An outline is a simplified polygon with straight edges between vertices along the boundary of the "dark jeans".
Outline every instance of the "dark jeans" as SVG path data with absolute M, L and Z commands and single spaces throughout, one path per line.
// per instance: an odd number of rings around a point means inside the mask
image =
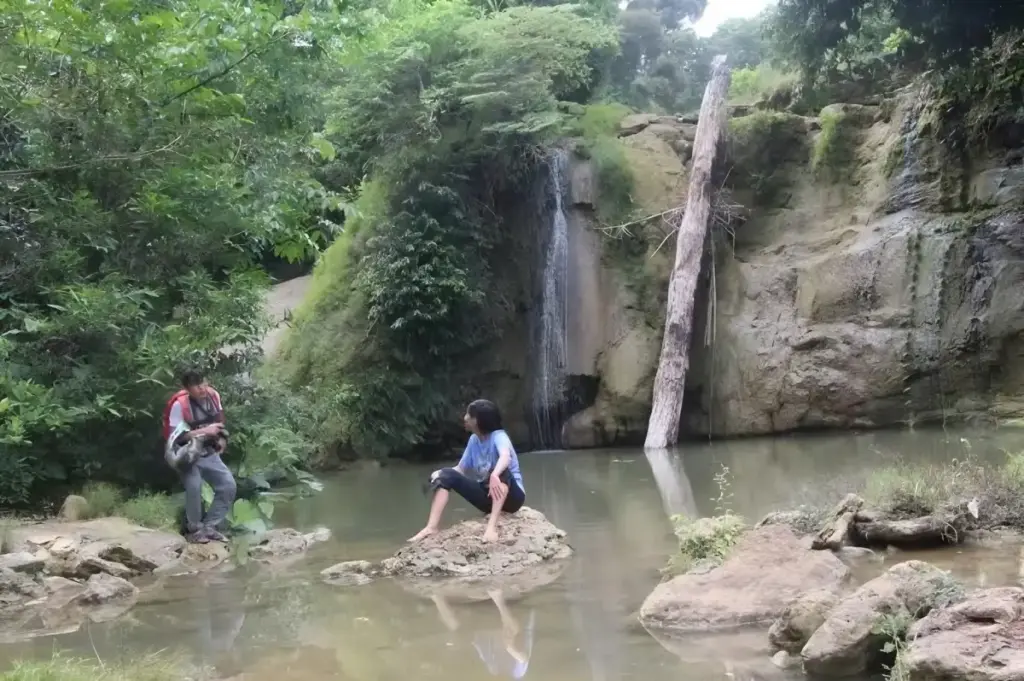
M 438 477 L 434 482 L 433 486 L 452 491 L 458 494 L 475 507 L 485 514 L 491 512 L 493 503 L 489 495 L 488 480 L 477 482 L 467 477 L 453 468 L 445 468 L 440 470 Z M 507 470 L 500 477 L 501 481 L 508 485 L 509 489 L 502 510 L 508 513 L 515 513 L 523 506 L 525 499 L 525 493 Z

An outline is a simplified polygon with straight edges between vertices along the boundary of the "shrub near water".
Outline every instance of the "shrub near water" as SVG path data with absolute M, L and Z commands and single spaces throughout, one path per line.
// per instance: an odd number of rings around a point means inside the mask
M 139 525 L 155 529 L 167 529 L 175 525 L 180 503 L 169 495 L 157 493 L 140 493 L 126 500 L 122 489 L 107 483 L 90 483 L 83 488 L 82 495 L 87 501 L 87 519 L 117 516 Z
M 983 526 L 1008 526 L 1024 528 L 1024 453 L 1010 454 L 1001 465 L 986 465 L 970 455 L 969 444 L 965 442 L 967 456 L 944 464 L 930 465 L 910 464 L 903 462 L 875 469 L 867 480 L 863 495 L 868 503 L 896 517 L 917 517 L 950 511 L 967 502 L 977 501 Z
M 669 563 L 663 570 L 664 575 L 671 576 L 685 573 L 700 561 L 711 561 L 717 563 L 723 561 L 746 529 L 744 519 L 730 512 L 719 516 L 708 518 L 691 519 L 682 515 L 673 516 L 674 531 L 679 541 L 679 552 L 670 557 Z

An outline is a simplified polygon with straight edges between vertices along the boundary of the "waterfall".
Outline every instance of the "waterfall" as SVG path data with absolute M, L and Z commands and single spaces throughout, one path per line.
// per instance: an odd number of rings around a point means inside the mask
M 893 177 L 886 208 L 886 212 L 893 213 L 908 208 L 914 208 L 919 206 L 927 199 L 929 178 L 924 156 L 923 141 L 920 134 L 920 121 L 927 99 L 922 93 L 905 115 L 900 125 L 901 151 L 902 157 L 898 171 Z
M 550 231 L 544 259 L 541 306 L 534 357 L 534 379 L 532 408 L 535 424 L 535 444 L 544 449 L 560 448 L 561 442 L 561 430 L 565 400 L 567 357 L 567 304 L 566 285 L 568 265 L 568 224 L 564 207 L 567 190 L 569 155 L 565 150 L 555 149 L 549 160 L 549 178 L 548 187 L 554 199 L 554 207 L 551 212 Z

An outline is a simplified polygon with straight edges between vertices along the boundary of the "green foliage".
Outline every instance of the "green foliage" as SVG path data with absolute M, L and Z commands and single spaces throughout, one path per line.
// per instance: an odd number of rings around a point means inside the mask
M 158 493 L 140 493 L 121 504 L 116 510 L 114 514 L 124 518 L 131 522 L 144 527 L 167 530 L 175 529 L 182 504 L 172 496 Z
M 976 49 L 986 49 L 1000 32 L 1024 28 L 1024 7 L 1017 3 L 990 0 L 968 3 L 951 0 L 781 0 L 769 31 L 772 39 L 791 63 L 801 66 L 809 79 L 834 80 L 878 79 L 884 81 L 894 66 L 918 67 L 963 62 L 972 57 Z
M 730 104 L 739 105 L 751 105 L 770 98 L 778 91 L 793 87 L 797 79 L 795 75 L 778 69 L 766 63 L 762 63 L 755 66 L 740 68 L 732 70 L 728 100 Z
M 109 517 L 116 514 L 124 499 L 123 491 L 113 484 L 102 482 L 88 483 L 83 489 L 81 496 L 86 499 L 89 518 Z
M 740 517 L 728 512 L 722 515 L 710 518 L 691 519 L 681 515 L 672 517 L 674 530 L 679 542 L 679 553 L 672 556 L 664 572 L 669 575 L 683 574 L 700 561 L 710 561 L 716 563 L 723 561 L 746 530 L 745 521 Z
M 516 250 L 515 238 L 500 221 L 499 203 L 516 201 L 543 159 L 542 146 L 564 130 L 562 101 L 585 95 L 599 72 L 592 62 L 610 58 L 617 44 L 611 28 L 570 6 L 516 7 L 480 16 L 460 2 L 436 2 L 397 17 L 349 57 L 345 82 L 329 95 L 334 108 L 326 123 L 326 132 L 347 168 L 357 171 L 334 178 L 350 189 L 361 186 L 353 230 L 327 251 L 315 275 L 314 293 L 303 306 L 276 370 L 294 390 L 307 391 L 316 407 L 314 433 L 325 449 L 379 457 L 435 449 L 445 442 L 444 426 L 463 400 L 472 354 L 494 335 L 496 318 L 504 314 L 491 263 L 497 252 L 507 259 Z
M 362 14 L 339 15 L 333 7 L 304 6 L 286 11 L 274 3 L 247 4 L 246 11 L 217 0 L 101 4 L 94 7 L 11 0 L 0 18 L 0 323 L 0 503 L 24 503 L 53 483 L 76 484 L 93 477 L 125 484 L 157 481 L 158 440 L 159 416 L 178 367 L 196 363 L 216 379 L 249 368 L 267 324 L 260 309 L 267 277 L 252 267 L 267 256 L 308 259 L 333 232 L 344 203 L 312 177 L 317 166 L 333 155 L 329 145 L 316 134 L 322 110 L 319 93 L 337 70 L 324 71 L 319 64 L 364 22 Z
M 783 191 L 789 186 L 789 173 L 794 164 L 807 163 L 807 132 L 803 119 L 795 115 L 773 112 L 756 112 L 750 115 L 731 119 L 729 125 L 728 156 L 731 166 L 729 181 L 734 188 L 751 191 L 753 200 L 759 205 L 774 206 L 784 201 Z
M 0 681 L 177 681 L 183 677 L 181 665 L 163 656 L 152 655 L 139 659 L 122 663 L 102 662 L 57 656 L 47 661 L 16 661 L 10 670 L 0 674 Z
M 851 179 L 856 163 L 856 147 L 859 140 L 859 128 L 854 116 L 839 108 L 828 107 L 820 114 L 821 130 L 814 144 L 812 155 L 812 168 L 822 177 L 832 182 L 847 181 Z
M 971 143 L 983 145 L 994 143 L 998 145 L 1002 130 L 1024 121 L 1024 29 L 1010 31 L 995 38 L 992 45 L 976 54 L 971 64 L 947 69 L 937 75 L 938 82 L 936 107 L 946 120 L 958 114 L 963 118 L 963 124 Z

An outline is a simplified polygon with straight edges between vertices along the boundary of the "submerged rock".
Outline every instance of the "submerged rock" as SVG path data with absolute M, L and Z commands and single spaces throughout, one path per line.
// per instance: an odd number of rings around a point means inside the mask
M 935 610 L 911 627 L 908 638 L 910 642 L 902 658 L 910 681 L 946 681 L 951 680 L 988 681 L 1015 681 L 1024 678 L 1024 590 L 1015 586 L 978 590 L 958 604 Z
M 849 577 L 849 569 L 831 553 L 810 550 L 808 541 L 800 539 L 787 525 L 769 525 L 751 530 L 740 540 L 725 563 L 702 574 L 688 573 L 662 583 L 648 596 L 641 607 L 640 618 L 645 627 L 686 631 L 735 627 L 768 623 L 779 617 L 794 600 L 808 591 L 818 589 L 838 589 Z
M 292 528 L 281 528 L 268 531 L 260 538 L 259 542 L 250 548 L 250 556 L 258 560 L 267 561 L 300 555 L 304 553 L 315 544 L 329 540 L 331 536 L 330 531 L 326 528 L 320 528 L 309 533 L 304 534 Z
M 425 596 L 436 594 L 466 598 L 472 600 L 487 598 L 487 589 L 500 588 L 508 596 L 529 591 L 554 581 L 564 568 L 564 560 L 573 553 L 564 532 L 548 522 L 543 513 L 524 506 L 518 513 L 503 518 L 499 527 L 500 541 L 490 544 L 482 541 L 485 525 L 484 519 L 464 521 L 419 542 L 402 547 L 393 556 L 375 564 L 364 561 L 346 561 L 321 572 L 324 581 L 342 585 L 364 584 L 377 577 L 393 577 L 409 590 Z
M 810 638 L 801 653 L 806 671 L 811 675 L 823 677 L 843 677 L 861 674 L 881 664 L 880 656 L 888 636 L 878 629 L 881 621 L 887 616 L 910 620 L 923 616 L 934 606 L 957 598 L 961 588 L 946 572 L 921 561 L 908 561 L 894 566 L 884 574 L 866 583 L 840 601 Z

